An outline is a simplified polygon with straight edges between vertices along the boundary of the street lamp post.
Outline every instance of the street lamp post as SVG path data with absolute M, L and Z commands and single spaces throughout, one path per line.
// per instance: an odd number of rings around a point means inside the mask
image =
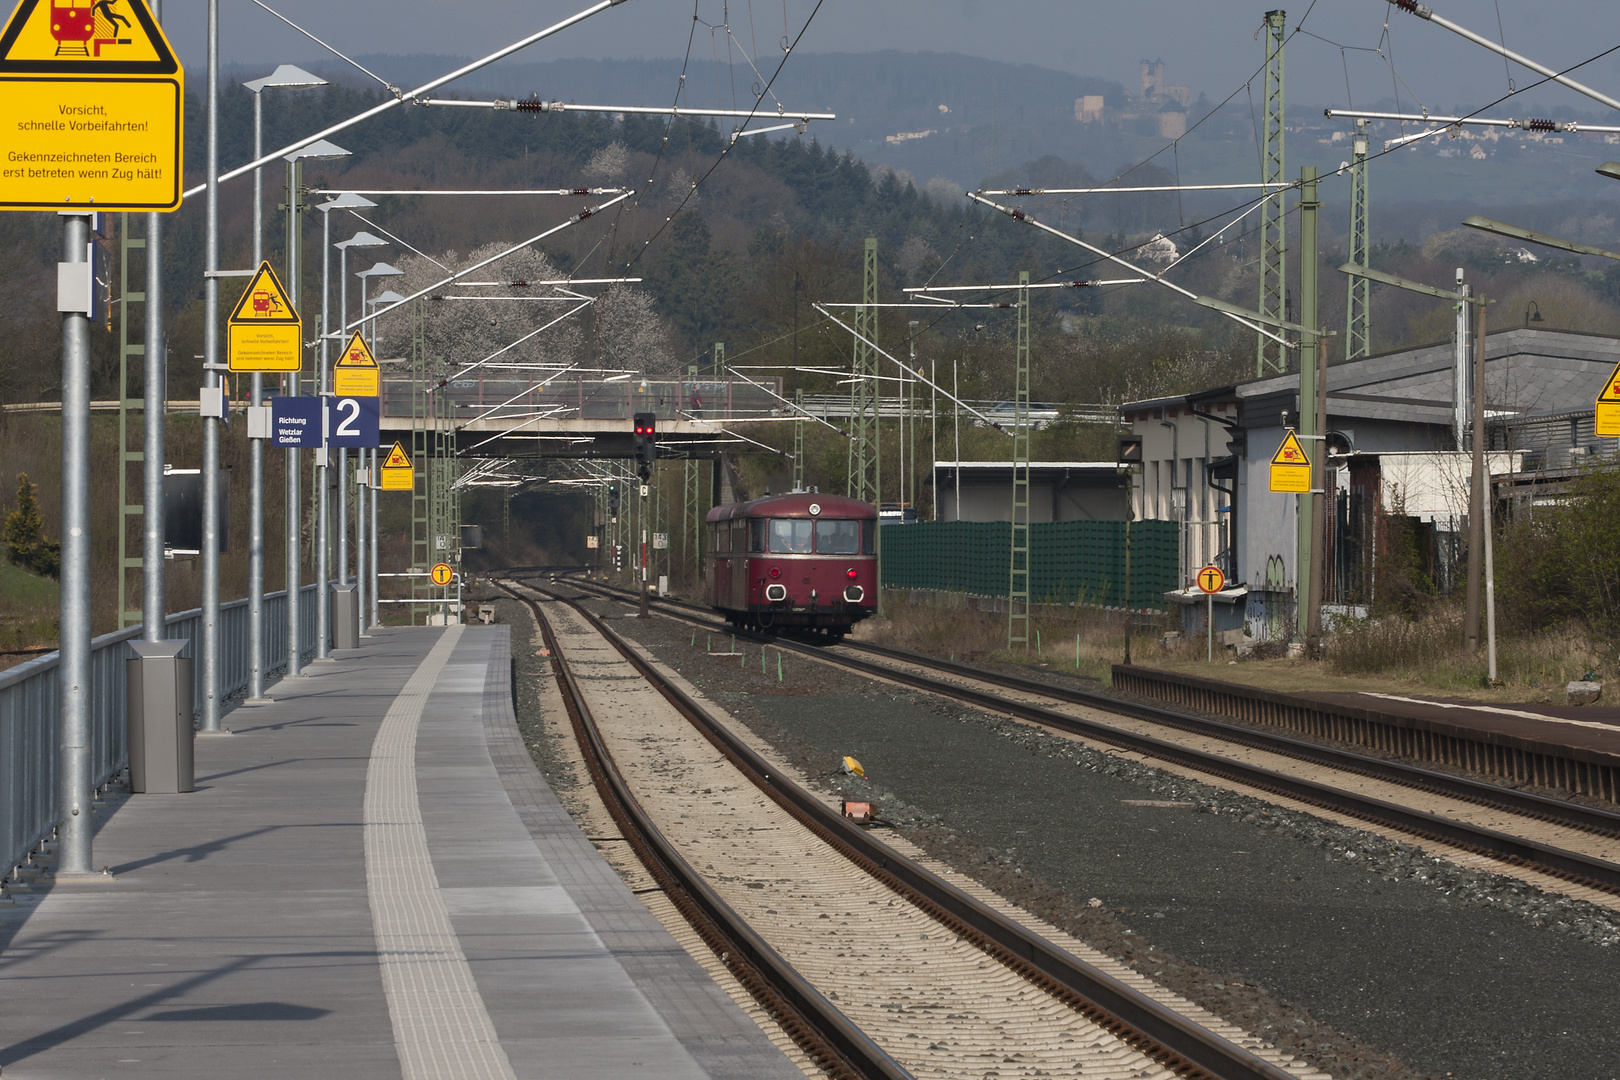
M 322 253 L 318 387 L 323 409 L 323 444 L 317 457 L 316 553 L 317 601 L 317 660 L 330 660 L 330 621 L 329 510 L 330 447 L 326 445 L 324 418 L 325 400 L 329 392 L 328 340 L 327 335 L 330 283 L 330 211 L 346 205 L 346 200 L 368 201 L 357 196 L 345 195 L 316 206 L 322 215 Z
M 365 492 L 371 482 L 367 450 L 360 449 L 357 456 L 356 507 L 355 515 L 357 604 L 361 636 L 367 636 L 367 591 L 368 587 L 366 531 L 364 525 Z M 368 247 L 385 246 L 388 242 L 363 231 L 335 245 L 340 250 L 340 327 L 347 329 L 347 252 L 350 247 Z M 345 549 L 347 533 L 347 477 L 346 454 L 345 450 L 342 457 L 345 491 L 340 503 L 339 548 L 340 582 L 346 582 L 347 553 Z M 369 456 L 374 457 L 376 448 L 372 448 Z M 359 481 L 359 475 L 367 478 Z
M 288 448 L 286 469 L 287 547 L 287 663 L 286 678 L 298 678 L 302 673 L 300 634 L 301 539 L 300 471 L 300 454 L 298 448 Z M 298 220 L 302 163 L 306 159 L 324 159 L 345 156 L 348 152 L 322 139 L 283 157 L 287 166 L 287 241 L 288 287 L 295 310 L 300 304 L 301 228 Z M 288 396 L 297 396 L 300 388 L 300 372 L 292 372 L 285 377 Z
M 380 552 L 378 537 L 378 497 L 376 484 L 381 472 L 375 468 L 377 450 L 372 451 L 373 470 L 372 483 L 368 488 L 369 515 L 362 513 L 357 528 L 369 530 L 370 582 L 367 594 L 371 606 L 369 615 L 362 609 L 362 626 L 380 626 L 379 584 Z M 372 304 L 370 339 L 374 355 L 379 354 L 375 313 L 376 305 L 401 303 L 406 298 L 388 289 L 368 302 Z M 377 263 L 368 270 L 356 275 L 363 278 L 402 276 L 404 272 L 386 263 Z M 368 303 L 362 293 L 362 304 Z
M 337 540 L 336 545 L 337 567 L 336 580 L 339 585 L 348 585 L 348 456 L 346 447 L 339 450 L 338 463 L 340 495 L 337 501 Z M 346 242 L 341 241 L 336 245 L 324 244 L 323 271 L 332 245 L 340 249 L 340 270 L 338 280 L 340 291 L 339 309 L 340 327 L 347 325 L 346 282 Z M 328 209 L 360 209 L 374 207 L 375 203 L 361 196 L 345 193 L 324 206 Z M 322 342 L 325 350 L 326 334 L 323 317 Z
M 247 704 L 269 703 L 264 691 L 264 647 L 263 602 L 264 586 L 263 439 L 249 439 L 250 492 L 248 553 L 249 558 L 248 616 L 249 624 L 249 682 L 246 697 Z M 325 80 L 292 65 L 280 65 L 270 75 L 243 84 L 254 96 L 254 160 L 262 158 L 263 114 L 263 91 L 268 88 L 294 88 L 326 85 Z M 254 168 L 252 263 L 255 270 L 263 261 L 263 180 L 261 168 Z M 263 373 L 254 371 L 250 377 L 250 404 L 256 408 L 265 405 Z

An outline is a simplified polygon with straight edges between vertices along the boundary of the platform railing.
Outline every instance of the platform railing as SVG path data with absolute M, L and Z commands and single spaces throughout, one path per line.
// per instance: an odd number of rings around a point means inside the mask
M 51 834 L 57 823 L 57 723 L 60 700 L 57 653 L 53 652 L 0 673 L 0 881 L 11 876 L 14 867 Z M 91 642 L 91 747 L 93 784 L 99 789 L 127 763 L 126 660 L 134 655 L 127 643 L 141 638 L 140 626 L 98 636 Z M 246 689 L 249 669 L 247 601 L 242 599 L 220 606 L 221 696 L 225 700 Z M 263 609 L 266 674 L 286 667 L 286 636 L 274 631 L 286 621 L 286 592 L 266 594 Z M 193 658 L 201 628 L 200 608 L 167 616 L 167 639 L 190 639 L 180 655 Z M 316 605 L 302 601 L 300 608 L 300 647 L 306 656 L 316 648 Z M 201 702 L 201 664 L 193 664 L 195 702 Z M 315 585 L 303 587 L 301 596 L 313 596 Z

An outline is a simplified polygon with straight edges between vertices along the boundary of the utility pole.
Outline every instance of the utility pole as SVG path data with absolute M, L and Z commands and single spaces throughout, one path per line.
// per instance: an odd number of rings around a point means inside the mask
M 1284 137 L 1284 39 L 1285 11 L 1278 9 L 1266 13 L 1263 29 L 1266 38 L 1265 55 L 1265 106 L 1262 129 L 1261 180 L 1267 184 L 1282 184 L 1285 170 Z M 1285 319 L 1286 258 L 1286 191 L 1263 197 L 1259 223 L 1259 314 L 1276 322 Z M 1258 337 L 1256 377 L 1286 372 L 1288 358 L 1280 345 L 1262 334 Z
M 208 0 L 208 22 L 209 26 L 206 129 L 206 205 L 204 343 L 203 388 L 217 393 L 218 413 L 210 416 L 206 403 L 202 419 L 203 449 L 201 471 L 202 498 L 201 563 L 202 588 L 201 641 L 198 648 L 201 695 L 199 729 L 206 734 L 220 733 L 220 533 L 219 450 L 220 428 L 229 407 L 220 382 L 219 315 L 219 202 L 218 193 L 219 107 L 218 0 Z M 207 402 L 210 394 L 199 395 Z
M 852 437 L 849 448 L 850 467 L 847 492 L 849 496 L 881 507 L 881 456 L 877 354 L 871 343 L 878 342 L 877 275 L 877 239 L 869 236 L 864 245 L 862 306 L 854 312 L 855 339 L 853 349 L 851 403 Z
M 804 491 L 804 431 L 805 425 L 796 418 L 794 426 L 793 461 L 793 491 Z M 803 414 L 802 390 L 794 390 L 794 403 L 801 418 Z
M 1356 120 L 1356 131 L 1353 137 L 1350 171 L 1350 217 L 1348 237 L 1348 262 L 1363 267 L 1369 266 L 1369 215 L 1367 158 L 1368 145 L 1367 122 L 1365 118 Z M 1347 295 L 1345 349 L 1344 359 L 1348 361 L 1371 356 L 1370 321 L 1370 280 L 1350 274 L 1347 278 Z
M 1296 592 L 1304 608 L 1303 628 L 1308 655 L 1315 656 L 1320 646 L 1320 611 L 1326 567 L 1324 512 L 1328 470 L 1326 434 L 1326 350 L 1317 326 L 1318 290 L 1318 230 L 1317 167 L 1307 166 L 1301 168 L 1301 324 L 1311 331 L 1300 335 L 1300 387 L 1299 392 L 1300 432 L 1314 461 L 1310 491 L 1300 496 L 1300 518 L 1298 528 L 1300 547 Z
M 1020 270 L 1018 298 L 1015 395 L 1013 426 L 1013 449 L 1009 564 L 1008 625 L 1008 651 L 1021 646 L 1026 653 L 1029 642 L 1030 503 L 1029 498 L 1030 451 L 1029 406 L 1030 338 L 1029 273 Z
M 91 671 L 90 430 L 90 376 L 89 309 L 62 311 L 61 560 L 60 564 L 58 693 L 60 703 L 57 764 L 59 875 L 85 876 L 92 873 L 93 793 L 91 745 Z M 87 212 L 63 212 L 63 266 L 88 262 L 92 235 L 92 218 Z M 59 309 L 64 302 L 59 288 Z

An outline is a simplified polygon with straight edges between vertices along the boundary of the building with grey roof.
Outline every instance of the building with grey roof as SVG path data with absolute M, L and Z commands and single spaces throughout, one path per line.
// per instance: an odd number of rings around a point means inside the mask
M 1248 590 L 1251 633 L 1292 615 L 1299 497 L 1269 491 L 1270 460 L 1298 416 L 1298 375 L 1265 377 L 1178 396 L 1122 404 L 1121 417 L 1141 443 L 1141 469 L 1131 485 L 1132 512 L 1136 518 L 1181 521 L 1183 577 L 1187 581 L 1206 562 L 1221 566 L 1232 583 Z M 1456 349 L 1450 342 L 1393 352 L 1332 366 L 1326 377 L 1326 448 L 1336 468 L 1330 473 L 1328 602 L 1365 603 L 1378 514 L 1406 509 L 1400 484 L 1424 488 L 1425 508 L 1415 516 L 1429 533 L 1435 577 L 1444 583 L 1452 576 L 1467 498 L 1467 468 L 1459 468 L 1469 435 L 1471 378 L 1464 378 L 1459 396 Z M 1528 472 L 1565 468 L 1612 450 L 1612 442 L 1592 437 L 1593 401 L 1620 362 L 1620 339 L 1569 331 L 1517 328 L 1487 336 L 1484 381 L 1492 482 L 1520 482 Z

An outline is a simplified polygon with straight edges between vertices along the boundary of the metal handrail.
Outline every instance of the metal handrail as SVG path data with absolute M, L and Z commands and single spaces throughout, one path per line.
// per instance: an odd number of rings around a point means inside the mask
M 56 757 L 59 704 L 58 653 L 51 652 L 0 673 L 0 881 L 12 876 L 12 869 L 52 833 L 57 823 Z M 91 641 L 91 774 L 98 789 L 127 764 L 126 666 L 123 661 L 134 655 L 126 644 L 141 637 L 141 627 L 136 626 L 98 636 Z M 225 700 L 247 688 L 249 665 L 247 600 L 220 605 L 220 697 Z M 285 623 L 286 592 L 266 594 L 263 611 L 266 672 L 286 667 L 286 636 L 268 630 Z M 202 609 L 193 609 L 166 617 L 167 639 L 189 639 L 180 656 L 193 657 L 201 627 Z M 315 605 L 300 603 L 300 643 L 303 653 L 314 653 L 316 632 Z M 195 703 L 202 701 L 201 664 L 193 664 Z M 312 594 L 317 586 L 309 584 L 300 594 Z

